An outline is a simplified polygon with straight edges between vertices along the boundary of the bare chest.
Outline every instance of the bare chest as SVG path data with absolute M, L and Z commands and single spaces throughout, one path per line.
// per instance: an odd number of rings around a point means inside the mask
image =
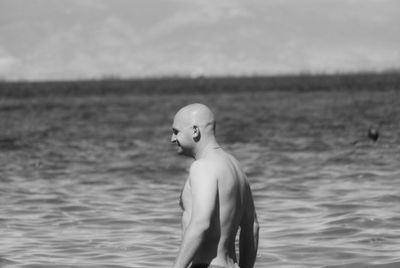
M 191 191 L 190 186 L 189 179 L 188 179 L 185 184 L 181 192 L 179 203 L 183 211 L 186 211 L 191 209 L 191 205 L 192 201 L 191 196 Z

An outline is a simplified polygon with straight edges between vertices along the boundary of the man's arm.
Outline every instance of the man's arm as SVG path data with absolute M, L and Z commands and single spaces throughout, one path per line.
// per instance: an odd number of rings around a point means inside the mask
M 239 261 L 239 266 L 242 268 L 253 268 L 256 258 L 258 247 L 258 242 L 259 226 L 256 213 L 253 199 L 249 185 L 247 185 L 247 193 L 246 198 L 247 200 L 246 205 L 242 219 L 240 225 L 241 228 L 239 242 L 239 252 L 240 256 Z
M 214 210 L 216 206 L 217 188 L 217 179 L 212 173 L 212 169 L 204 161 L 198 160 L 191 165 L 189 181 L 191 187 L 192 201 L 192 209 L 190 221 L 184 233 L 182 243 L 175 261 L 173 268 L 185 268 L 189 265 L 203 241 L 205 232 L 208 230 Z

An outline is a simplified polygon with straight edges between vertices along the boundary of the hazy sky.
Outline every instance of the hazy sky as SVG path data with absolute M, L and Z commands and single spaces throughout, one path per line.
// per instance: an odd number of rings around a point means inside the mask
M 116 77 L 132 77 L 178 75 L 237 75 L 374 70 L 400 68 L 400 0 L 395 0 L 0 0 L 0 79 L 63 79 Z

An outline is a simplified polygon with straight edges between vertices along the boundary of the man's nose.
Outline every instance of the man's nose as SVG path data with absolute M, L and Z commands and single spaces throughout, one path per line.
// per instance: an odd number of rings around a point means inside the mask
M 176 143 L 176 136 L 177 135 L 173 134 L 171 136 L 171 143 Z

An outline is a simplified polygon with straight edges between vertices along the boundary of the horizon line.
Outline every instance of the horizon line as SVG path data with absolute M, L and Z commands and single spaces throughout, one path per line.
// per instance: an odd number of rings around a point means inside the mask
M 0 83 L 54 83 L 77 82 L 96 82 L 119 81 L 140 81 L 163 80 L 177 79 L 181 80 L 222 79 L 240 79 L 263 78 L 305 77 L 321 77 L 363 75 L 400 75 L 400 68 L 388 68 L 383 70 L 368 70 L 346 71 L 324 71 L 318 72 L 312 71 L 290 72 L 286 73 L 266 74 L 257 73 L 251 74 L 234 74 L 202 75 L 174 74 L 158 75 L 132 76 L 128 77 L 115 75 L 105 75 L 100 77 L 53 79 L 16 79 L 0 78 Z

